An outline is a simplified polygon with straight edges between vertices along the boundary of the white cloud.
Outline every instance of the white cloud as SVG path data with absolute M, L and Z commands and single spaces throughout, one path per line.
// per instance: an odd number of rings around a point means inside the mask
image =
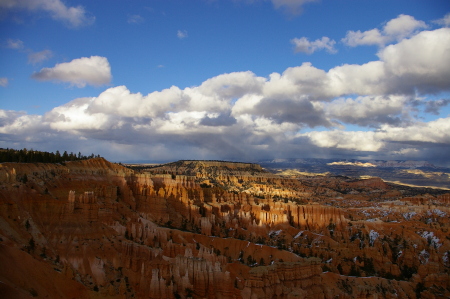
M 1 77 L 0 80 L 0 86 L 5 87 L 9 84 L 9 82 L 8 78 L 4 77 Z
M 372 132 L 360 131 L 349 131 L 334 130 L 330 131 L 316 131 L 303 134 L 303 136 L 308 137 L 313 144 L 321 148 L 332 148 L 349 150 L 354 151 L 371 151 L 375 152 L 381 150 L 384 145 L 382 141 L 376 138 L 376 133 Z
M 49 125 L 51 129 L 58 131 L 66 131 L 77 134 L 81 131 L 94 131 L 111 129 L 113 125 L 111 118 L 108 114 L 102 113 L 91 114 L 86 111 L 93 100 L 92 98 L 79 98 L 68 103 L 62 106 L 56 107 L 46 114 L 44 119 Z M 115 126 L 120 124 L 114 123 Z
M 443 28 L 432 31 L 424 31 L 409 39 L 402 40 L 400 43 L 388 46 L 377 54 L 384 63 L 387 77 L 399 92 L 402 88 L 417 89 L 421 92 L 436 92 L 442 90 L 448 90 L 450 87 L 450 57 L 450 28 Z
M 448 27 L 450 27 L 450 13 L 447 13 L 443 18 L 435 21 L 433 22 L 443 26 Z
M 134 15 L 128 15 L 128 17 L 127 22 L 131 24 L 137 24 L 142 23 L 146 20 L 140 15 L 136 14 Z
M 373 61 L 362 65 L 350 65 L 346 64 L 330 69 L 327 74 L 328 92 L 332 97 L 350 94 L 367 95 L 384 94 L 388 92 L 388 86 L 389 82 L 387 79 L 383 61 Z
M 108 89 L 95 98 L 90 103 L 86 110 L 87 113 L 103 113 L 123 117 L 134 117 L 151 118 L 164 116 L 164 113 L 168 111 L 176 111 L 183 110 L 178 106 L 186 106 L 185 98 L 183 98 L 182 92 L 179 88 L 174 86 L 168 89 L 153 92 L 145 96 L 139 93 L 135 94 L 131 93 L 125 86 L 119 86 Z
M 385 36 L 389 37 L 398 41 L 411 36 L 415 34 L 419 30 L 428 28 L 425 22 L 417 20 L 412 16 L 400 14 L 398 17 L 387 22 L 383 29 Z
M 329 80 L 326 71 L 315 68 L 311 63 L 307 62 L 302 64 L 301 66 L 288 68 L 282 74 L 274 73 L 270 75 L 270 79 L 264 87 L 264 96 L 271 98 L 284 97 L 292 97 L 300 95 L 307 96 L 312 99 L 318 99 L 330 96 L 329 93 Z
M 399 125 L 401 122 L 401 114 L 409 111 L 403 111 L 408 109 L 406 105 L 410 99 L 409 97 L 392 95 L 393 96 L 357 97 L 356 99 L 350 98 L 340 98 L 335 100 L 325 107 L 329 117 L 333 119 L 337 119 L 348 124 L 355 124 L 361 126 L 368 126 L 377 127 L 384 124 L 392 124 Z
M 52 51 L 48 50 L 42 50 L 44 51 L 36 52 L 30 52 L 28 55 L 28 62 L 32 64 L 36 64 L 47 60 L 51 58 L 53 55 Z
M 18 39 L 8 39 L 5 46 L 6 48 L 18 50 L 22 52 L 28 53 L 28 63 L 35 64 L 47 60 L 53 56 L 53 55 L 52 51 L 48 50 L 44 50 L 39 52 L 34 52 L 30 49 L 25 49 L 23 41 L 22 41 Z
M 78 27 L 91 24 L 94 22 L 95 18 L 91 16 L 90 17 L 82 6 L 72 7 L 67 7 L 64 3 L 59 0 L 2 0 L 0 3 L 0 8 L 7 10 L 26 10 L 35 12 L 38 11 L 44 11 L 50 14 L 51 17 L 56 20 L 62 21 L 71 27 Z
M 349 46 L 354 47 L 361 45 L 380 45 L 380 46 L 384 45 L 386 41 L 386 37 L 382 35 L 382 33 L 377 29 L 372 29 L 367 31 L 361 32 L 360 30 L 356 31 L 348 31 L 345 38 L 341 40 L 343 42 Z
M 35 135 L 43 131 L 48 131 L 48 129 L 42 121 L 42 116 L 36 115 L 28 115 L 24 112 L 20 112 L 8 110 L 4 110 L 0 109 L 0 134 L 5 134 L 1 136 L 4 139 L 19 139 L 24 136 L 26 140 L 32 140 L 39 137 Z
M 186 30 L 178 30 L 177 33 L 177 37 L 180 39 L 184 39 L 188 37 L 188 34 Z
M 337 51 L 334 47 L 334 46 L 336 42 L 333 40 L 331 40 L 327 37 L 323 37 L 314 41 L 310 41 L 305 37 L 301 37 L 303 38 L 295 38 L 291 40 L 291 43 L 295 45 L 294 50 L 296 52 L 302 52 L 307 54 L 311 54 L 318 50 L 324 49 L 328 51 L 326 52 L 332 53 L 336 53 Z
M 244 95 L 258 93 L 260 93 L 265 82 L 265 78 L 257 77 L 252 72 L 248 71 L 246 72 L 236 72 L 225 74 L 220 75 L 207 80 L 200 85 L 198 89 L 202 94 L 212 96 L 218 96 L 221 98 L 230 100 L 233 98 L 238 98 Z
M 427 123 L 421 122 L 405 127 L 396 127 L 388 125 L 383 125 L 379 131 L 345 131 L 337 130 L 317 132 L 317 131 L 301 134 L 299 136 L 307 137 L 313 144 L 321 148 L 328 148 L 345 149 L 355 151 L 372 151 L 376 152 L 388 148 L 394 148 L 391 154 L 398 154 L 401 152 L 405 154 L 409 152 L 418 155 L 417 150 L 415 147 L 418 143 L 422 144 L 422 148 L 426 148 L 425 143 L 440 145 L 441 144 L 450 145 L 450 118 L 442 118 Z M 404 147 L 407 143 L 412 147 Z
M 301 13 L 302 13 L 303 9 L 302 6 L 307 3 L 312 2 L 316 2 L 319 0 L 271 0 L 273 4 L 276 9 L 282 9 L 286 12 L 293 15 L 297 15 Z
M 403 128 L 401 127 L 395 127 L 387 125 L 382 126 L 378 134 L 380 139 L 387 141 L 410 143 L 425 143 L 446 144 L 450 144 L 450 117 L 442 118 L 426 123 L 422 122 L 418 122 L 412 125 Z
M 424 29 L 428 27 L 425 22 L 416 20 L 413 16 L 400 14 L 397 18 L 391 20 L 386 23 L 381 31 L 376 28 L 362 32 L 360 31 L 348 31 L 345 38 L 341 41 L 352 47 L 355 47 L 361 45 L 377 45 L 381 47 L 388 43 L 410 37 L 417 33 L 420 29 Z
M 73 59 L 71 62 L 57 64 L 52 68 L 44 68 L 38 72 L 33 74 L 32 78 L 41 81 L 56 81 L 67 82 L 78 87 L 83 87 L 87 84 L 96 86 L 100 85 L 107 84 L 111 81 L 111 69 L 108 61 L 105 57 L 95 56 Z
M 6 47 L 10 49 L 15 49 L 19 50 L 24 48 L 24 42 L 18 39 L 8 39 L 6 43 Z
M 327 96 L 331 98 L 349 94 L 366 95 L 409 94 L 417 93 L 421 94 L 434 93 L 450 90 L 450 68 L 446 67 L 450 64 L 450 28 L 443 28 L 432 31 L 423 31 L 408 39 L 404 39 L 398 43 L 387 46 L 378 52 L 379 60 L 360 65 L 345 65 L 334 67 L 328 71 L 318 87 L 313 90 L 316 95 Z

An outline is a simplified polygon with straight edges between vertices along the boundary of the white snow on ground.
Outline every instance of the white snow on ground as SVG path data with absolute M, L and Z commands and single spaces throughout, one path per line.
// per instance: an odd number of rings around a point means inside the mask
M 420 253 L 419 255 L 419 259 L 422 264 L 424 264 L 428 263 L 428 262 L 430 255 L 424 248 Z
M 419 235 L 427 240 L 430 246 L 432 246 L 437 249 L 438 248 L 442 245 L 439 238 L 435 236 L 433 232 L 423 231 L 425 232 L 419 233 L 418 233 Z
M 406 212 L 408 213 L 404 213 L 403 216 L 405 220 L 409 220 L 417 214 L 416 212 Z
M 444 212 L 438 209 L 433 209 L 428 211 L 427 212 L 427 213 L 430 217 L 433 214 L 435 214 L 440 217 L 444 217 L 448 215 Z
M 373 230 L 371 230 L 369 234 L 369 242 L 370 246 L 373 246 L 375 241 L 379 236 L 379 233 Z
M 301 232 L 298 232 L 294 238 L 295 239 L 296 239 L 302 235 L 304 231 L 299 231 Z

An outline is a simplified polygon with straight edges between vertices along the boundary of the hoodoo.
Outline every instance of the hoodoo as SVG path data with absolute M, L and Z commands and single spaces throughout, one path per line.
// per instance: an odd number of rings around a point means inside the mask
M 215 161 L 180 161 L 157 166 L 126 166 L 109 162 L 101 158 L 58 164 L 30 163 L 0 163 L 0 294 L 6 298 L 325 298 L 441 298 L 450 297 L 450 219 L 449 194 L 438 190 L 434 193 L 403 194 L 401 188 L 376 178 L 362 179 L 329 176 L 315 177 L 282 177 L 266 171 L 258 164 Z

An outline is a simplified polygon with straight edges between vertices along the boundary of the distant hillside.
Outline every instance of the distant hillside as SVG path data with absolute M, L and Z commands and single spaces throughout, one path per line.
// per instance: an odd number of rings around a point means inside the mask
M 410 161 L 398 160 L 394 161 L 376 160 L 346 160 L 324 159 L 277 159 L 273 160 L 260 161 L 260 164 L 271 171 L 276 173 L 288 170 L 295 170 L 299 172 L 315 174 L 320 174 L 327 173 L 352 177 L 379 177 L 386 181 L 409 185 L 431 187 L 446 188 L 450 188 L 450 168 L 440 167 L 424 161 Z

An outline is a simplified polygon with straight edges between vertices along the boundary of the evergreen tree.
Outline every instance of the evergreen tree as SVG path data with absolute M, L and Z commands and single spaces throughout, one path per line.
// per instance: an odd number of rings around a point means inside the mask
M 0 163 L 5 162 L 33 163 L 60 163 L 66 161 L 71 161 L 82 160 L 91 158 L 95 157 L 93 153 L 90 157 L 84 156 L 79 152 L 78 156 L 72 152 L 69 154 L 65 150 L 62 156 L 58 150 L 56 153 L 46 152 L 32 150 L 28 150 L 25 148 L 20 150 L 10 149 L 4 149 L 0 148 Z M 95 156 L 100 158 L 100 155 Z

